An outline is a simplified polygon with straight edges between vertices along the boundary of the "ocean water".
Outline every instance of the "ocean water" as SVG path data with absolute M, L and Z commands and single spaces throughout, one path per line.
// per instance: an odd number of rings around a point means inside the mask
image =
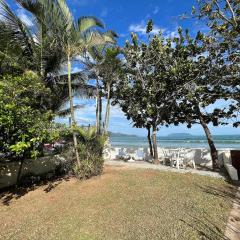
M 158 147 L 173 148 L 181 148 L 179 147 L 188 148 L 209 148 L 207 141 L 205 136 L 182 136 L 174 137 L 168 136 L 170 137 L 158 137 L 157 141 L 158 143 Z M 110 135 L 110 141 L 112 146 L 115 147 L 129 147 L 134 148 L 143 147 L 147 147 L 148 145 L 147 137 L 142 137 L 119 134 L 112 134 L 114 135 Z M 233 149 L 239 149 L 240 151 L 240 135 L 219 135 L 217 136 L 213 136 L 214 141 L 217 149 L 224 149 L 228 148 Z

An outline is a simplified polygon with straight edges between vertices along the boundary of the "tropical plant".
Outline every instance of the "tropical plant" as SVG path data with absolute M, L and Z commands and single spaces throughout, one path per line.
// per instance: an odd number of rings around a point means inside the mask
M 96 128 L 92 127 L 86 129 L 82 128 L 77 128 L 76 130 L 79 143 L 78 147 L 80 159 L 81 159 L 81 166 L 76 165 L 74 169 L 74 172 L 76 176 L 80 179 L 87 179 L 93 176 L 96 176 L 102 173 L 103 169 L 103 165 L 104 161 L 103 156 L 103 150 L 106 140 L 106 135 L 101 135 L 97 134 Z
M 110 95 L 111 81 L 109 76 L 107 77 L 106 75 L 114 74 L 116 69 L 113 69 L 114 62 L 108 65 L 106 70 L 106 62 L 109 61 L 110 53 L 115 47 L 117 35 L 114 31 L 108 31 L 102 35 L 106 37 L 106 42 L 100 45 L 94 46 L 88 49 L 89 56 L 85 56 L 85 65 L 87 66 L 87 70 L 90 71 L 91 75 L 96 81 L 96 93 L 97 97 L 96 106 L 96 123 L 97 133 L 100 134 L 102 133 L 102 101 L 103 89 L 107 84 L 107 90 L 105 87 L 107 98 L 107 104 L 106 115 L 104 125 L 105 132 L 107 127 L 106 125 L 109 118 L 110 106 Z M 111 60 L 113 60 L 113 56 L 112 58 Z
M 54 10 L 54 4 L 44 0 L 33 1 L 29 0 L 17 0 L 17 3 L 21 5 L 25 9 L 30 12 L 32 21 L 29 25 L 21 20 L 17 15 L 7 4 L 4 0 L 0 0 L 0 12 L 1 18 L 0 25 L 3 30 L 0 34 L 1 40 L 0 48 L 5 57 L 5 59 L 9 61 L 13 58 L 15 64 L 16 64 L 23 70 L 30 69 L 38 72 L 43 78 L 49 73 L 55 73 L 59 70 L 63 56 L 62 50 L 55 37 L 52 33 L 53 26 L 55 26 L 57 17 Z
M 104 57 L 101 62 L 98 66 L 100 78 L 102 79 L 103 88 L 107 101 L 105 114 L 104 123 L 104 132 L 106 133 L 108 132 L 110 117 L 110 113 L 111 99 L 113 95 L 113 86 L 116 81 L 120 81 L 122 75 L 124 74 L 122 70 L 122 62 L 119 58 L 118 56 L 120 52 L 119 48 L 113 47 L 115 48 L 109 48 L 107 49 Z
M 46 111 L 46 107 L 48 103 L 47 100 L 49 98 L 50 90 L 46 88 L 39 77 L 34 72 L 27 72 L 20 76 L 3 75 L 0 79 L 0 123 L 0 148 L 4 158 L 12 159 L 33 158 L 42 154 L 43 147 L 43 143 L 49 141 L 49 133 L 48 129 L 53 118 L 53 115 L 51 111 Z
M 56 8 L 58 19 L 57 29 L 54 29 L 55 33 L 57 37 L 57 41 L 61 44 L 63 51 L 67 57 L 68 79 L 69 100 L 70 104 L 71 120 L 71 126 L 73 134 L 73 139 L 76 156 L 77 162 L 79 167 L 81 165 L 77 148 L 77 140 L 76 133 L 74 129 L 76 126 L 76 122 L 74 113 L 74 109 L 72 91 L 71 67 L 71 63 L 74 58 L 86 52 L 93 47 L 97 45 L 101 45 L 107 41 L 108 41 L 108 34 L 102 34 L 93 30 L 94 27 L 103 27 L 103 24 L 97 19 L 93 17 L 80 17 L 76 23 L 65 1 L 63 0 L 59 0 L 55 2 L 57 6 Z

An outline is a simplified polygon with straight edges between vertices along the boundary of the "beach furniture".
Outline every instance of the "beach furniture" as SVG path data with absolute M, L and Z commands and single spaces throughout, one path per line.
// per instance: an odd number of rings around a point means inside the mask
M 170 150 L 171 149 L 168 149 L 162 148 L 163 156 L 164 156 L 163 159 L 163 163 L 165 166 L 167 162 L 169 162 L 171 166 L 171 164 L 172 154 Z
M 134 160 L 136 160 L 140 161 L 145 159 L 145 154 L 143 150 L 144 149 L 137 149 L 137 151 L 135 153 L 134 158 L 133 156 Z
M 180 149 L 163 149 L 164 157 L 163 163 L 166 164 L 166 162 L 169 162 L 171 167 L 173 167 L 177 166 L 178 169 L 180 165 L 180 157 L 181 159 L 180 153 Z
M 172 166 L 176 166 L 177 169 L 180 169 L 180 167 L 186 168 L 189 163 L 191 163 L 191 164 L 195 170 L 196 167 L 194 159 L 194 155 L 192 154 L 188 154 L 188 150 L 183 148 L 173 149 L 174 152 L 172 156 Z
M 182 156 L 181 149 L 173 149 L 169 150 L 171 158 L 170 159 L 170 165 L 171 167 L 175 167 L 175 165 L 177 169 L 180 169 L 180 164 L 183 165 Z
M 163 161 L 162 159 L 164 165 L 168 165 L 166 164 L 169 163 L 171 167 L 175 167 L 178 169 L 180 169 L 180 167 L 186 168 L 189 165 L 193 165 L 191 166 L 195 169 L 196 168 L 195 159 L 194 161 L 195 155 L 195 151 L 192 151 L 192 149 L 178 148 L 174 149 L 170 149 L 162 148 L 163 157 Z
M 127 155 L 127 149 L 125 148 L 120 148 L 118 151 L 118 153 L 116 157 L 116 159 L 124 160 L 128 160 L 132 158 L 131 157 L 128 153 Z
M 195 153 L 196 152 L 191 151 L 191 148 L 190 151 L 187 149 L 184 150 L 184 157 L 185 155 L 184 160 L 186 166 L 190 164 L 194 169 L 196 168 L 195 159 L 194 161 Z

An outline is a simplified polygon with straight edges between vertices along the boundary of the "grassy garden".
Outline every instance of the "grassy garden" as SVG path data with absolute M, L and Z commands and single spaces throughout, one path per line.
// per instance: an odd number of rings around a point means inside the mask
M 224 239 L 225 226 L 232 203 L 232 197 L 236 189 L 230 184 L 222 180 L 190 174 L 169 173 L 150 170 L 135 170 L 118 167 L 106 167 L 102 176 L 93 178 L 84 182 L 80 182 L 75 179 L 61 180 L 41 186 L 24 193 L 10 192 L 1 198 L 0 215 L 0 239 L 80 239 L 84 240 L 97 239 L 198 239 L 209 239 L 216 240 Z

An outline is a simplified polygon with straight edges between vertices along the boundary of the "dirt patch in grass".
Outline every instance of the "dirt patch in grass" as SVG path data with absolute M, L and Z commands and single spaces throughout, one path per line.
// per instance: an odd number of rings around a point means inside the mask
M 105 239 L 179 239 L 210 239 L 215 240 L 222 239 L 229 212 L 232 206 L 232 199 L 236 190 L 233 186 L 223 180 L 190 174 L 182 174 L 140 169 L 136 170 L 119 167 L 106 167 L 102 176 L 93 178 L 87 181 L 82 182 L 72 179 L 59 181 L 50 191 L 45 191 L 50 185 L 45 185 L 28 192 L 19 198 L 11 198 L 6 206 L 3 198 L 12 193 L 3 193 L 0 205 L 0 239 L 72 239 L 76 240 Z

